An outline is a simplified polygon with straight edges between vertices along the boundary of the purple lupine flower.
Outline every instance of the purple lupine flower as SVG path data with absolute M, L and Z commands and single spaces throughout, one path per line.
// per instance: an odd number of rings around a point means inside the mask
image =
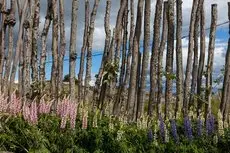
M 160 125 L 159 123 L 160 134 L 160 138 L 161 136 L 163 143 L 165 140 L 165 126 L 162 116 L 159 117 Z
M 199 117 L 197 121 L 197 134 L 199 137 L 202 136 L 202 127 L 203 123 L 200 117 Z
M 192 129 L 190 120 L 187 115 L 184 119 L 184 124 L 185 136 L 190 140 L 194 139 L 193 138 L 192 131 Z
M 210 112 L 207 116 L 206 123 L 206 127 L 207 135 L 210 135 L 214 133 L 215 124 L 214 121 L 215 123 L 214 117 Z
M 148 131 L 147 135 L 149 142 L 152 142 L 153 138 L 153 133 L 151 127 Z
M 176 144 L 177 143 L 179 142 L 179 138 L 177 133 L 177 129 L 175 120 L 173 118 L 170 123 L 171 125 L 171 129 L 172 135 Z

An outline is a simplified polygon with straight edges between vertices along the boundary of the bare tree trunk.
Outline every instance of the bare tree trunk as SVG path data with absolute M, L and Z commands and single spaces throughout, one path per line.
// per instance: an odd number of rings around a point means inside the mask
M 193 3 L 191 15 L 190 22 L 189 32 L 189 36 L 188 53 L 187 64 L 186 69 L 184 85 L 184 94 L 183 107 L 183 111 L 184 115 L 187 115 L 188 111 L 189 94 L 189 89 L 191 80 L 190 79 L 191 73 L 192 59 L 194 44 L 194 31 L 195 23 L 196 13 L 198 5 L 198 0 L 194 0 Z
M 193 107 L 195 103 L 194 102 L 195 99 L 194 98 L 195 91 L 196 91 L 198 70 L 198 52 L 199 48 L 198 44 L 199 32 L 199 26 L 201 14 L 201 8 L 203 4 L 202 0 L 200 0 L 198 6 L 196 14 L 195 24 L 194 33 L 194 54 L 192 74 L 192 80 L 190 96 L 189 103 L 189 108 L 188 108 L 189 110 L 192 105 Z
M 229 36 L 228 42 L 228 47 L 226 55 L 225 64 L 225 72 L 223 86 L 222 98 L 221 99 L 220 109 L 223 115 L 225 121 L 227 119 L 229 107 L 230 100 L 229 98 L 230 96 L 228 90 L 230 90 L 230 38 Z M 228 2 L 228 16 L 229 22 L 230 20 L 230 2 Z M 230 36 L 230 22 L 229 23 L 229 34 Z
M 88 39 L 87 54 L 86 71 L 85 84 L 85 88 L 84 101 L 86 106 L 88 106 L 89 102 L 90 85 L 89 84 L 91 80 L 91 76 L 92 60 L 92 47 L 93 41 L 94 27 L 97 11 L 100 0 L 95 0 L 92 12 L 91 11 L 90 21 L 89 30 Z
M 8 26 L 8 53 L 5 57 L 6 61 L 4 62 L 6 63 L 5 66 L 5 70 L 3 82 L 4 93 L 6 94 L 8 89 L 9 80 L 11 67 L 13 55 L 14 45 L 13 41 L 14 43 L 13 35 L 14 37 L 14 30 L 13 30 L 16 23 L 15 13 L 16 7 L 16 2 L 15 0 L 11 0 L 11 8 L 10 13 L 7 17 L 5 21 Z
M 176 85 L 177 91 L 176 89 L 177 94 L 176 102 L 175 117 L 177 117 L 177 112 L 180 111 L 181 111 L 181 106 L 183 103 L 183 79 L 184 81 L 183 72 L 183 61 L 182 56 L 183 58 L 182 51 L 182 17 L 182 0 L 177 0 L 176 2 L 177 8 L 176 6 L 177 16 L 177 21 L 176 38 L 176 72 Z
M 212 84 L 212 80 L 213 62 L 214 57 L 215 41 L 216 32 L 217 20 L 217 4 L 212 4 L 212 14 L 211 23 L 209 39 L 210 38 L 209 44 L 208 55 L 208 60 L 206 73 L 206 91 L 205 95 L 206 97 L 206 101 L 208 102 L 208 106 L 206 103 L 206 107 L 205 111 L 206 111 L 205 115 L 208 115 L 206 114 L 211 113 L 211 108 Z
M 145 0 L 145 6 L 144 23 L 144 48 L 143 53 L 142 66 L 140 80 L 140 88 L 139 95 L 137 101 L 138 105 L 139 103 L 138 110 L 137 118 L 141 118 L 139 117 L 142 116 L 144 112 L 145 97 L 146 91 L 145 93 L 146 87 L 147 74 L 148 70 L 149 62 L 150 44 L 150 26 L 151 8 L 151 0 Z M 159 22 L 159 19 L 158 20 Z
M 24 94 L 23 91 L 24 93 L 23 86 L 24 81 L 23 76 L 23 62 L 24 58 L 23 60 L 24 53 L 23 48 L 23 44 L 24 30 L 23 31 L 22 37 L 21 40 L 22 38 L 21 44 L 22 42 L 20 52 L 19 58 L 20 56 L 19 63 L 18 78 L 18 87 L 19 97 L 21 100 Z M 22 4 L 18 1 L 20 0 L 17 0 L 17 4 L 18 10 L 19 20 L 21 20 Z
M 125 69 L 127 57 L 126 58 L 127 50 L 127 37 L 128 33 L 127 29 L 128 23 L 128 0 L 127 1 L 125 11 L 123 15 L 123 36 L 122 53 L 122 63 L 120 68 L 119 85 L 116 95 L 116 98 L 113 109 L 113 113 L 116 115 L 119 114 L 121 103 L 121 93 L 124 87 L 124 83 Z
M 90 11 L 89 13 L 90 5 L 89 0 L 85 0 L 85 25 L 83 41 L 83 45 L 81 49 L 80 66 L 78 77 L 79 84 L 78 87 L 78 101 L 81 102 L 82 100 L 83 94 L 84 96 L 83 80 L 84 67 L 85 61 L 85 53 L 87 45 L 88 34 L 89 24 L 89 15 Z
M 102 89 L 101 85 L 103 72 L 104 72 L 104 68 L 108 61 L 109 48 L 110 44 L 111 35 L 110 24 L 110 18 L 111 4 L 111 0 L 107 0 L 106 7 L 106 9 L 104 21 L 104 26 L 106 35 L 105 42 L 104 51 L 101 64 L 98 75 L 97 76 L 95 85 L 94 94 L 94 99 L 93 101 L 95 105 L 96 103 L 94 102 L 101 103 L 103 102 L 99 100 L 99 96 Z
M 23 9 L 22 11 L 22 15 L 21 15 L 22 17 L 20 23 L 18 37 L 17 42 L 16 51 L 13 62 L 11 74 L 10 79 L 9 90 L 8 94 L 10 95 L 12 92 L 13 82 L 14 84 L 15 79 L 16 71 L 18 63 L 20 53 L 21 43 L 22 39 L 21 39 L 23 31 L 23 25 L 25 18 L 25 13 L 27 8 L 28 0 L 25 0 L 24 3 Z
M 59 97 L 63 89 L 63 63 L 65 55 L 66 44 L 65 31 L 65 22 L 64 15 L 65 11 L 64 6 L 64 0 L 59 0 L 59 9 L 60 23 L 59 21 L 60 27 L 60 49 L 59 53 L 58 70 L 58 75 L 59 75 L 57 85 L 59 90 L 58 97 Z
M 135 99 L 137 93 L 136 89 L 137 85 L 137 75 L 138 57 L 138 51 L 140 40 L 141 32 L 142 28 L 142 24 L 143 10 L 144 0 L 138 0 L 137 13 L 136 24 L 134 37 L 133 44 L 132 60 L 131 69 L 130 78 L 128 94 L 128 98 L 127 102 L 129 118 L 130 122 L 132 120 L 134 107 Z
M 162 65 L 163 59 L 163 51 L 164 53 L 167 38 L 168 30 L 168 18 L 167 20 L 168 12 L 168 3 L 166 0 L 164 3 L 163 20 L 163 27 L 161 39 L 161 42 L 158 55 L 158 81 L 157 85 L 158 84 L 157 107 L 157 112 L 158 118 L 160 115 L 162 110 L 161 105 L 162 94 L 163 88 L 163 82 L 162 78 L 163 74 L 163 63 Z
M 116 28 L 115 37 L 116 50 L 115 51 L 115 62 L 119 64 L 120 60 L 120 54 L 121 42 L 121 38 L 122 22 L 123 14 L 124 14 L 126 6 L 127 6 L 127 2 L 128 2 L 127 0 L 123 0 L 121 1 L 120 2 L 120 8 L 118 12 L 116 23 L 116 27 L 114 28 Z
M 174 41 L 174 4 L 173 0 L 169 0 L 168 3 L 168 38 L 167 52 L 166 61 L 166 83 L 165 100 L 165 120 L 168 116 L 169 118 L 169 105 L 171 104 L 172 100 L 172 80 L 171 76 L 173 73 L 173 65 Z
M 133 50 L 133 42 L 135 26 L 134 19 L 134 0 L 130 0 L 130 11 L 131 9 L 130 14 L 131 14 L 130 17 L 130 28 L 129 43 L 129 47 L 126 66 L 126 71 L 124 83 L 124 91 L 127 87 L 129 82 L 130 77 L 131 61 L 132 54 Z M 121 94 L 122 100 L 122 104 L 124 104 L 125 106 L 124 105 L 124 110 L 128 111 L 127 108 L 128 108 L 127 104 L 125 105 L 125 104 L 127 101 L 127 93 L 128 92 L 125 91 L 121 92 L 122 96 Z
M 198 101 L 197 108 L 197 116 L 199 116 L 202 108 L 202 105 L 203 101 L 202 103 L 203 98 L 202 91 L 202 79 L 204 66 L 205 56 L 206 41 L 205 40 L 205 17 L 204 4 L 204 0 L 200 9 L 200 52 L 199 63 L 197 79 L 197 94 L 199 98 L 196 100 Z
M 1 13 L 0 16 L 1 14 L 1 22 L 0 37 L 0 50 L 1 48 L 0 55 L 0 93 L 4 92 L 4 91 L 3 82 L 4 84 L 3 77 L 3 69 L 4 65 L 5 53 L 5 43 L 6 27 L 7 25 L 5 23 L 6 16 L 5 13 Z M 1 8 L 0 9 L 2 12 L 5 11 L 6 7 L 6 0 L 3 0 L 1 4 Z
M 51 88 L 52 98 L 56 100 L 55 101 L 53 105 L 53 109 L 57 108 L 56 107 L 57 101 L 58 88 L 57 84 L 58 80 L 58 29 L 59 31 L 58 22 L 58 11 L 57 13 L 58 5 L 58 1 L 56 0 L 52 0 L 52 6 L 53 16 L 52 39 L 52 64 L 51 81 Z
M 43 90 L 45 85 L 45 68 L 47 47 L 47 39 L 50 26 L 52 18 L 52 0 L 48 0 L 47 3 L 47 8 L 44 26 L 42 33 L 41 40 L 42 38 L 42 49 L 40 57 L 40 79 L 41 83 L 42 87 L 41 85 L 41 90 Z
M 32 72 L 32 81 L 33 81 L 37 82 L 38 80 L 38 44 L 37 44 L 39 26 L 40 20 L 39 22 L 40 14 L 40 0 L 35 0 L 34 3 L 34 11 L 33 16 L 34 14 L 33 21 L 33 25 L 32 38 L 33 36 L 32 41 L 32 52 L 31 56 Z
M 153 43 L 152 46 L 151 62 L 150 65 L 150 92 L 148 108 L 148 115 L 152 116 L 153 114 L 153 106 L 155 102 L 155 98 L 156 96 L 155 94 L 156 90 L 156 86 L 157 64 L 157 60 L 160 43 L 160 33 L 162 10 L 163 0 L 157 0 L 155 12 L 154 27 Z
M 138 99 L 140 96 L 140 88 L 141 76 L 142 66 L 141 68 L 142 64 L 142 53 L 140 51 L 140 46 L 138 49 L 138 56 L 137 71 L 136 88 L 136 92 L 134 101 L 135 101 L 133 113 L 134 114 L 133 117 L 134 120 L 137 121 L 137 119 L 143 117 L 142 115 L 144 115 L 139 112 L 141 112 L 140 108 L 140 104 L 138 103 Z
M 72 14 L 71 27 L 70 44 L 70 49 L 69 47 L 70 52 L 69 57 L 70 57 L 69 64 L 69 69 L 70 79 L 69 84 L 70 94 L 70 98 L 71 102 L 74 102 L 75 100 L 75 75 L 76 61 L 77 57 L 76 46 L 77 26 L 77 18 L 78 12 L 77 14 L 78 8 L 78 6 L 79 0 L 72 0 Z

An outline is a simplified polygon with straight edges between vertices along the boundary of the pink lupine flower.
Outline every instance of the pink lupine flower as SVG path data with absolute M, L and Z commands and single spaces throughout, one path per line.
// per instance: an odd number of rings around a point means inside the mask
M 37 105 L 35 100 L 34 100 L 31 105 L 30 112 L 30 122 L 33 124 L 37 124 L 38 117 L 37 116 Z
M 43 97 L 42 97 L 39 104 L 39 114 L 43 114 L 44 112 L 45 106 L 45 102 Z
M 30 119 L 30 110 L 29 105 L 25 103 L 23 106 L 23 112 L 22 110 L 23 114 L 23 118 L 27 121 L 31 120 Z
M 54 100 L 51 101 L 47 103 L 46 103 L 44 111 L 45 115 L 46 114 L 50 113 L 51 107 Z
M 70 106 L 70 110 L 69 114 L 70 118 L 70 126 L 73 130 L 75 128 L 75 124 L 77 113 L 77 104 L 75 103 L 71 103 Z

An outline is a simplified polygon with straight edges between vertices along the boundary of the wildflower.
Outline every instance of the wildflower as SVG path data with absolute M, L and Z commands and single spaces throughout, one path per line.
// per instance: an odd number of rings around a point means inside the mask
M 184 124 L 185 136 L 190 140 L 192 140 L 193 136 L 192 133 L 192 129 L 190 120 L 188 116 L 187 115 L 184 119 Z
M 178 143 L 179 139 L 178 137 L 177 130 L 176 123 L 174 119 L 172 119 L 170 123 L 171 123 L 171 132 L 173 136 L 175 143 Z
M 165 128 L 165 143 L 168 143 L 169 141 L 169 133 L 166 127 Z
M 0 112 L 6 112 L 8 106 L 7 99 L 8 98 L 4 98 L 4 95 L 0 95 Z
M 213 139 L 213 143 L 216 144 L 218 143 L 218 136 L 216 135 L 214 135 Z
M 26 102 L 23 106 L 23 110 L 22 113 L 23 111 L 23 116 L 24 120 L 29 121 L 30 117 L 30 109 L 28 104 Z
M 223 118 L 221 111 L 219 109 L 218 114 L 218 133 L 221 137 L 222 136 L 224 135 L 224 131 Z
M 148 131 L 147 135 L 149 142 L 152 142 L 153 138 L 153 133 L 151 127 Z
M 38 119 L 37 116 L 37 105 L 35 100 L 34 100 L 31 105 L 30 112 L 30 121 L 32 124 L 36 124 Z
M 75 128 L 75 124 L 77 113 L 77 107 L 76 103 L 71 103 L 70 106 L 70 110 L 69 114 L 70 120 L 70 126 L 73 130 Z
M 155 126 L 154 130 L 153 141 L 155 145 L 158 145 L 157 140 L 157 126 Z
M 118 130 L 117 135 L 117 140 L 120 141 L 122 139 L 124 131 L 120 130 Z
M 215 127 L 214 122 L 214 117 L 210 112 L 207 117 L 206 123 L 206 127 L 207 135 L 210 135 L 214 133 L 214 125 Z

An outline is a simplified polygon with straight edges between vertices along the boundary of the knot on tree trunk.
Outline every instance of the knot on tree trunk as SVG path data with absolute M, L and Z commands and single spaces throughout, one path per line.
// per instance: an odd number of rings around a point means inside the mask
M 30 28 L 30 24 L 29 20 L 25 20 L 23 24 L 24 28 L 26 29 Z
M 77 53 L 72 53 L 70 56 L 70 60 L 73 61 L 75 61 L 77 58 Z
M 16 24 L 16 20 L 15 16 L 11 14 L 12 15 L 8 15 L 5 20 L 6 21 L 4 21 L 6 25 L 14 26 Z

